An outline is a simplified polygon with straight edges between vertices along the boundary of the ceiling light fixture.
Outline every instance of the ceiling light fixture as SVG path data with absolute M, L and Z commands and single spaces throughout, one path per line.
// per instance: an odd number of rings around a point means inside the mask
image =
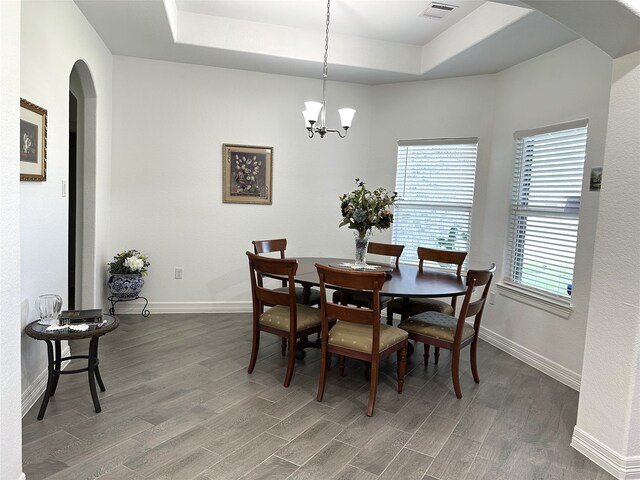
M 322 102 L 310 101 L 305 102 L 305 110 L 302 112 L 305 120 L 305 124 L 309 134 L 309 138 L 313 138 L 317 132 L 322 139 L 327 132 L 337 133 L 341 138 L 345 137 L 348 129 L 351 125 L 353 117 L 356 111 L 351 108 L 342 108 L 338 110 L 340 116 L 342 128 L 344 129 L 344 135 L 340 130 L 327 128 L 325 123 L 326 107 L 326 101 L 325 97 L 326 91 L 326 84 L 328 68 L 328 59 L 329 29 L 330 21 L 330 0 L 328 0 L 327 5 L 325 47 L 323 69 L 323 83 Z M 319 116 L 319 124 L 316 126 L 317 121 Z

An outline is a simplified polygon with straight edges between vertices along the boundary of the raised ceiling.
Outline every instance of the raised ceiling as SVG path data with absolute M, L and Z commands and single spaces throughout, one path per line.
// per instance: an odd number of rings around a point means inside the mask
M 368 84 L 377 84 L 426 79 L 495 73 L 577 39 L 580 35 L 554 19 L 520 2 L 465 0 L 448 0 L 437 2 L 457 7 L 441 19 L 428 18 L 421 15 L 431 5 L 431 1 L 377 0 L 333 0 L 331 4 L 329 59 L 329 79 Z M 113 54 L 281 74 L 320 78 L 324 49 L 326 4 L 325 0 L 74 0 Z M 541 3 L 557 8 L 557 4 L 573 4 L 584 3 L 549 0 Z M 567 6 L 560 6 L 560 16 L 567 11 Z M 583 22 L 571 27 L 579 30 Z

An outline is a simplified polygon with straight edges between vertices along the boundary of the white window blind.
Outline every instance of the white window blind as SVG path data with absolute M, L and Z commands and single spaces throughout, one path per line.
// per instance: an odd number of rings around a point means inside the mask
M 418 263 L 417 246 L 459 251 L 469 251 L 471 216 L 473 201 L 478 138 L 473 139 L 450 139 L 403 141 L 398 142 L 396 186 L 398 197 L 395 205 L 392 238 L 393 243 L 406 245 L 401 260 L 407 263 Z
M 508 253 L 505 282 L 514 284 L 566 303 L 569 297 L 568 286 L 572 286 L 587 135 L 586 120 L 541 131 L 516 132 L 516 145 L 508 244 Z

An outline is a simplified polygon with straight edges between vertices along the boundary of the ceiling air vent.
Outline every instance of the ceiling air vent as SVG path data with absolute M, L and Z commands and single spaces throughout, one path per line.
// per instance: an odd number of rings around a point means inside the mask
M 419 14 L 420 18 L 421 17 L 436 19 L 441 19 L 454 10 L 458 6 L 436 2 L 432 2 L 429 7 Z

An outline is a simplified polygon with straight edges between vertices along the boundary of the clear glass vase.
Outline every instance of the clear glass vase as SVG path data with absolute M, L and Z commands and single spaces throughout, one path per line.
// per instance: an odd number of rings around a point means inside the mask
M 37 310 L 40 316 L 39 323 L 45 325 L 58 325 L 58 319 L 62 305 L 62 298 L 56 294 L 46 294 L 38 297 L 35 302 Z
M 366 263 L 366 258 L 371 231 L 367 229 L 367 231 L 363 233 L 356 231 L 354 232 L 355 248 L 355 258 L 354 263 L 356 267 L 360 267 L 364 268 L 367 264 Z

